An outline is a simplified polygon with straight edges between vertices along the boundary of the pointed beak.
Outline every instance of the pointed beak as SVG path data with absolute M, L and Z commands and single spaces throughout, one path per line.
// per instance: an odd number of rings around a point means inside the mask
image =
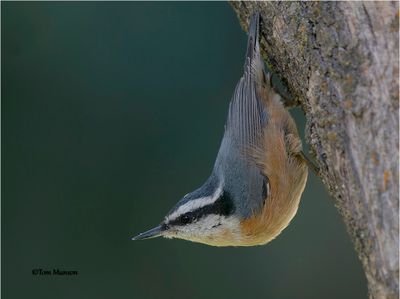
M 161 236 L 162 228 L 162 226 L 160 225 L 152 229 L 145 232 L 141 233 L 138 235 L 132 238 L 132 240 L 140 240 L 154 238 Z

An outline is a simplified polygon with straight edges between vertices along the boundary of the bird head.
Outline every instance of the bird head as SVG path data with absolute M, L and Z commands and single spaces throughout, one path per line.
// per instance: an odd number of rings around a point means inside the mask
M 210 180 L 199 189 L 184 196 L 166 216 L 162 222 L 156 227 L 138 235 L 132 240 L 139 240 L 157 237 L 176 238 L 217 246 L 222 246 L 233 245 L 236 237 L 240 235 L 240 220 L 234 215 L 235 209 L 234 203 L 229 192 L 224 189 L 222 184 L 217 185 Z

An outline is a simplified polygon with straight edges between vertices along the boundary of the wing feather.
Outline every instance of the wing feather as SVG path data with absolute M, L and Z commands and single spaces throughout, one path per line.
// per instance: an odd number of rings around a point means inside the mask
M 259 141 L 263 134 L 263 129 L 267 121 L 267 113 L 265 107 L 260 98 L 260 93 L 264 69 L 264 65 L 260 55 L 258 36 L 259 32 L 259 13 L 254 13 L 250 20 L 248 43 L 244 67 L 244 73 L 237 85 L 230 103 L 228 117 L 225 129 L 225 135 L 240 145 L 253 146 L 257 146 Z
M 268 186 L 266 186 L 268 179 L 264 175 L 251 154 L 251 149 L 260 149 L 263 143 L 264 131 L 268 118 L 266 109 L 260 97 L 260 93 L 262 81 L 264 74 L 264 66 L 260 56 L 258 38 L 258 30 L 259 16 L 256 14 L 251 17 L 247 51 L 244 67 L 244 73 L 237 85 L 230 103 L 227 121 L 225 127 L 225 132 L 214 168 L 214 171 L 224 185 L 232 194 L 238 214 L 244 218 L 248 218 L 261 209 L 265 200 L 268 196 Z

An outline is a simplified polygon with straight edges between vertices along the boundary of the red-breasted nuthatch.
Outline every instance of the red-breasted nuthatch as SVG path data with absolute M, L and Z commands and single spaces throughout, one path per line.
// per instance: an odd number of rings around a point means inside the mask
M 270 83 L 270 75 L 265 73 L 263 61 L 260 56 L 259 40 L 259 13 L 251 15 L 248 37 L 247 53 L 245 59 L 244 74 L 237 85 L 230 105 L 223 138 L 212 173 L 202 187 L 184 196 L 167 215 L 160 225 L 133 238 L 137 240 L 162 236 L 168 238 L 178 238 L 218 246 L 249 246 L 265 244 L 275 238 L 289 223 L 297 211 L 301 195 L 305 187 L 308 172 L 306 162 L 301 150 L 301 142 L 294 121 L 281 102 L 281 96 L 275 92 Z

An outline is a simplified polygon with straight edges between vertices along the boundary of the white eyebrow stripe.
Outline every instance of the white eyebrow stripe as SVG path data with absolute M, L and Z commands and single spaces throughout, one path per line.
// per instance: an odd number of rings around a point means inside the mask
M 188 213 L 186 212 L 192 211 L 205 206 L 213 203 L 219 198 L 222 193 L 223 190 L 221 185 L 220 185 L 213 195 L 192 200 L 189 201 L 183 205 L 178 208 L 178 209 L 168 216 L 166 220 L 169 221 L 174 220 L 183 214 Z

